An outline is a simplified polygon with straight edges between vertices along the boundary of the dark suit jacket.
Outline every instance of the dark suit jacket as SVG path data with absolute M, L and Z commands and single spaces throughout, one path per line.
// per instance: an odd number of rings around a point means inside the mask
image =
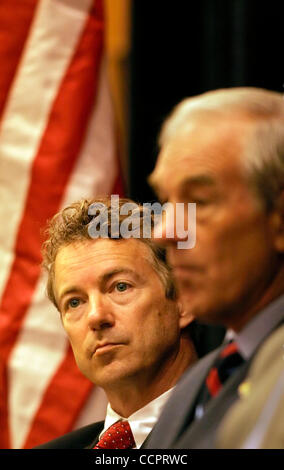
M 195 403 L 201 387 L 216 357 L 220 353 L 221 346 L 199 361 L 188 370 L 177 385 L 172 395 L 166 405 L 158 422 L 152 432 L 150 437 L 147 441 L 145 448 L 152 449 L 210 449 L 215 447 L 216 432 L 219 424 L 227 411 L 238 398 L 238 388 L 245 378 L 252 361 L 256 353 L 250 359 L 240 366 L 236 372 L 229 378 L 217 396 L 209 402 L 207 409 L 202 418 L 198 420 L 194 420 Z
M 104 421 L 100 421 L 81 428 L 77 430 L 73 431 L 39 446 L 35 447 L 35 449 L 92 449 L 98 441 L 100 433 L 103 429 L 104 425 Z

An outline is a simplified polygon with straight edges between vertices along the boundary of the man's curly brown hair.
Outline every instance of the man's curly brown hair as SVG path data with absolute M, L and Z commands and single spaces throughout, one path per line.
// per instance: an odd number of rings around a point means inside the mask
M 89 214 L 89 208 L 91 204 L 103 204 L 107 210 L 108 218 L 108 231 L 110 239 L 111 237 L 111 210 L 113 206 L 111 204 L 111 196 L 91 199 L 83 199 L 68 206 L 55 215 L 49 223 L 46 232 L 46 240 L 43 245 L 43 265 L 48 274 L 47 287 L 47 294 L 49 298 L 58 309 L 54 291 L 54 269 L 56 257 L 60 249 L 64 246 L 77 242 L 82 242 L 92 239 L 88 230 L 93 220 L 94 216 Z M 167 298 L 174 300 L 176 297 L 176 291 L 170 268 L 165 260 L 165 253 L 163 249 L 159 247 L 149 238 L 145 238 L 141 237 L 136 239 L 149 247 L 149 260 L 165 286 L 165 294 Z M 140 228 L 143 228 L 143 221 L 146 215 L 145 208 L 141 205 L 136 204 L 132 200 L 124 198 L 120 198 L 118 207 L 119 213 L 119 226 L 129 216 L 120 214 L 120 207 L 126 203 L 134 204 L 137 208 L 136 213 L 140 222 Z M 119 237 L 114 239 L 122 240 L 119 229 Z M 153 228 L 153 218 L 151 215 L 151 225 Z

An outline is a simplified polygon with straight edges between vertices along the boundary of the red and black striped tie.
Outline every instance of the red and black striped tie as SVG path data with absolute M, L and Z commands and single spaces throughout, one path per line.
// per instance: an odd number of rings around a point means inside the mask
M 216 396 L 219 392 L 225 382 L 244 361 L 238 350 L 237 343 L 231 340 L 221 351 L 216 360 L 214 364 L 211 368 L 207 376 L 198 399 L 195 414 L 198 419 L 202 416 L 205 407 L 211 398 Z

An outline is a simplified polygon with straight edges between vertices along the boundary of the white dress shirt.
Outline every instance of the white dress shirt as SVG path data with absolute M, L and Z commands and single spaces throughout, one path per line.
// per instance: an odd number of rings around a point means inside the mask
M 143 443 L 149 434 L 156 423 L 161 413 L 163 407 L 168 399 L 170 394 L 173 389 L 170 389 L 140 409 L 135 412 L 127 418 L 133 434 L 136 444 L 136 448 L 140 448 Z M 104 425 L 104 428 L 100 435 L 100 438 L 104 432 L 112 425 L 119 420 L 125 420 L 127 419 L 117 414 L 111 407 L 109 403 L 107 407 L 107 412 Z

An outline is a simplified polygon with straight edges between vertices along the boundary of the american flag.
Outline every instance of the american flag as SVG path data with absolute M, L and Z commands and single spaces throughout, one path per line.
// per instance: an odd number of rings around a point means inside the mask
M 0 448 L 30 448 L 82 425 L 103 418 L 107 401 L 102 391 L 89 382 L 78 370 L 57 312 L 45 296 L 45 274 L 41 268 L 42 231 L 48 219 L 65 205 L 81 198 L 110 193 L 123 194 L 117 153 L 115 120 L 108 86 L 105 57 L 103 0 L 1 0 L 0 7 L 0 249 L 1 257 L 0 278 Z

